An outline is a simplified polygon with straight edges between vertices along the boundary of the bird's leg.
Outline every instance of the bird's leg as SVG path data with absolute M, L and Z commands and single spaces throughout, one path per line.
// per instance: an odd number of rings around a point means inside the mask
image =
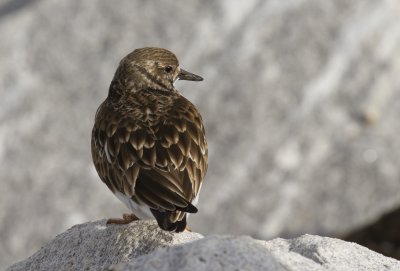
M 124 224 L 128 224 L 134 221 L 138 220 L 140 219 L 133 214 L 123 214 L 123 218 L 122 219 L 118 218 L 112 218 L 107 220 L 106 224 L 117 224 L 121 225 Z
M 192 232 L 192 230 L 187 226 L 186 225 L 185 231 Z

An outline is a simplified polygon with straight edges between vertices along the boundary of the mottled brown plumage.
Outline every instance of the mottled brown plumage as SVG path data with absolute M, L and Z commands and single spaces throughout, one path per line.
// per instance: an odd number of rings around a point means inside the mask
M 122 59 L 111 83 L 108 96 L 97 110 L 92 135 L 92 155 L 95 167 L 101 179 L 116 196 L 127 205 L 138 218 L 147 219 L 153 215 L 162 229 L 179 232 L 186 228 L 186 213 L 194 213 L 198 211 L 194 205 L 207 169 L 208 150 L 202 118 L 194 105 L 180 94 L 174 87 L 173 83 L 178 79 L 184 80 L 201 81 L 202 78 L 181 69 L 175 55 L 167 50 L 159 48 L 142 48 L 134 51 Z

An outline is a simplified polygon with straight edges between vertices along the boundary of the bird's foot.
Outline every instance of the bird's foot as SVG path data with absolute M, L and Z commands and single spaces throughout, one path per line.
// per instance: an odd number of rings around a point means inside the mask
M 187 226 L 186 225 L 185 231 L 192 232 L 192 230 Z
M 106 224 L 117 224 L 119 225 L 128 224 L 134 221 L 138 220 L 140 219 L 133 214 L 123 214 L 123 218 L 122 219 L 118 218 L 112 218 L 107 220 Z

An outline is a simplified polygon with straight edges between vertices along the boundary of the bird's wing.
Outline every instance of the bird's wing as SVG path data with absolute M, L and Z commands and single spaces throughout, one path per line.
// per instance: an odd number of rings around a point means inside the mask
M 170 114 L 159 122 L 148 126 L 137 123 L 137 119 L 129 115 L 118 120 L 114 120 L 105 116 L 99 117 L 93 130 L 92 143 L 92 155 L 97 170 L 101 178 L 114 193 L 118 191 L 130 197 L 134 200 L 138 200 L 146 204 L 151 208 L 172 211 L 178 210 L 188 212 L 196 212 L 197 210 L 190 202 L 196 197 L 199 191 L 201 182 L 207 170 L 208 151 L 201 116 L 193 105 L 185 99 L 181 102 L 177 102 Z

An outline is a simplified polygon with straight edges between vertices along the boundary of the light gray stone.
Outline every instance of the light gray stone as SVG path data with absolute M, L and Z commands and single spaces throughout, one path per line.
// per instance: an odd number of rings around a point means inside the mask
M 307 235 L 292 239 L 276 239 L 269 241 L 256 240 L 247 236 L 227 236 L 213 235 L 205 237 L 197 233 L 185 232 L 178 234 L 163 231 L 159 229 L 154 221 L 137 221 L 127 225 L 105 225 L 105 220 L 91 222 L 75 226 L 61 234 L 30 257 L 9 267 L 6 271 L 33 270 L 101 270 L 128 271 L 132 270 L 155 271 L 167 271 L 188 270 L 192 271 L 209 270 L 217 271 L 222 270 L 321 271 L 377 271 L 400 270 L 400 262 L 391 258 L 386 257 L 359 245 L 331 238 Z
M 190 217 L 189 224 L 194 230 L 204 233 L 247 234 L 263 239 L 296 236 L 307 233 L 336 236 L 370 221 L 400 203 L 399 130 L 400 88 L 400 1 L 340 0 L 331 1 L 309 0 L 232 0 L 162 1 L 103 0 L 83 1 L 76 0 L 58 1 L 0 0 L 0 195 L 0 269 L 26 257 L 54 236 L 75 224 L 104 217 L 116 217 L 126 210 L 101 182 L 93 168 L 90 155 L 90 134 L 96 108 L 107 94 L 107 89 L 119 60 L 132 49 L 148 45 L 169 48 L 179 56 L 183 67 L 204 76 L 205 81 L 197 84 L 179 82 L 178 88 L 198 106 L 203 115 L 210 146 L 210 166 L 200 197 L 198 214 Z
M 255 240 L 249 237 L 210 236 L 187 245 L 176 246 L 170 249 L 159 249 L 147 255 L 140 257 L 128 264 L 123 264 L 114 268 L 109 269 L 121 271 L 140 270 L 155 271 L 191 270 L 195 271 L 202 270 L 259 270 L 284 271 L 286 270 L 272 254 Z
M 145 270 L 152 271 L 158 270 L 163 271 L 186 270 L 194 271 L 213 270 L 255 270 L 318 271 L 393 271 L 400 270 L 400 262 L 391 258 L 385 257 L 364 247 L 337 239 L 310 235 L 306 235 L 292 239 L 276 239 L 269 241 L 255 240 L 249 237 L 218 236 L 214 235 L 185 245 L 159 249 L 147 255 L 141 256 L 127 264 L 123 264 L 109 269 L 117 271 Z
M 385 271 L 394 270 L 400 270 L 400 261 L 382 255 L 357 244 L 343 241 L 338 239 L 311 235 L 303 235 L 303 236 L 291 239 L 284 239 L 280 238 L 269 241 L 259 241 L 286 269 L 295 271 L 306 270 L 314 270 L 357 271 L 367 271 L 380 270 Z M 310 267 L 304 265 L 305 263 L 310 264 Z
M 181 244 L 202 238 L 203 236 L 197 233 L 187 232 L 180 234 L 175 234 L 161 230 L 153 220 L 134 222 L 127 225 L 106 225 L 106 220 L 95 221 L 75 226 L 63 233 L 59 235 L 53 240 L 27 259 L 15 265 L 11 266 L 8 270 L 95 270 L 101 270 L 111 265 L 126 262 L 141 255 L 147 254 L 157 248 Z

